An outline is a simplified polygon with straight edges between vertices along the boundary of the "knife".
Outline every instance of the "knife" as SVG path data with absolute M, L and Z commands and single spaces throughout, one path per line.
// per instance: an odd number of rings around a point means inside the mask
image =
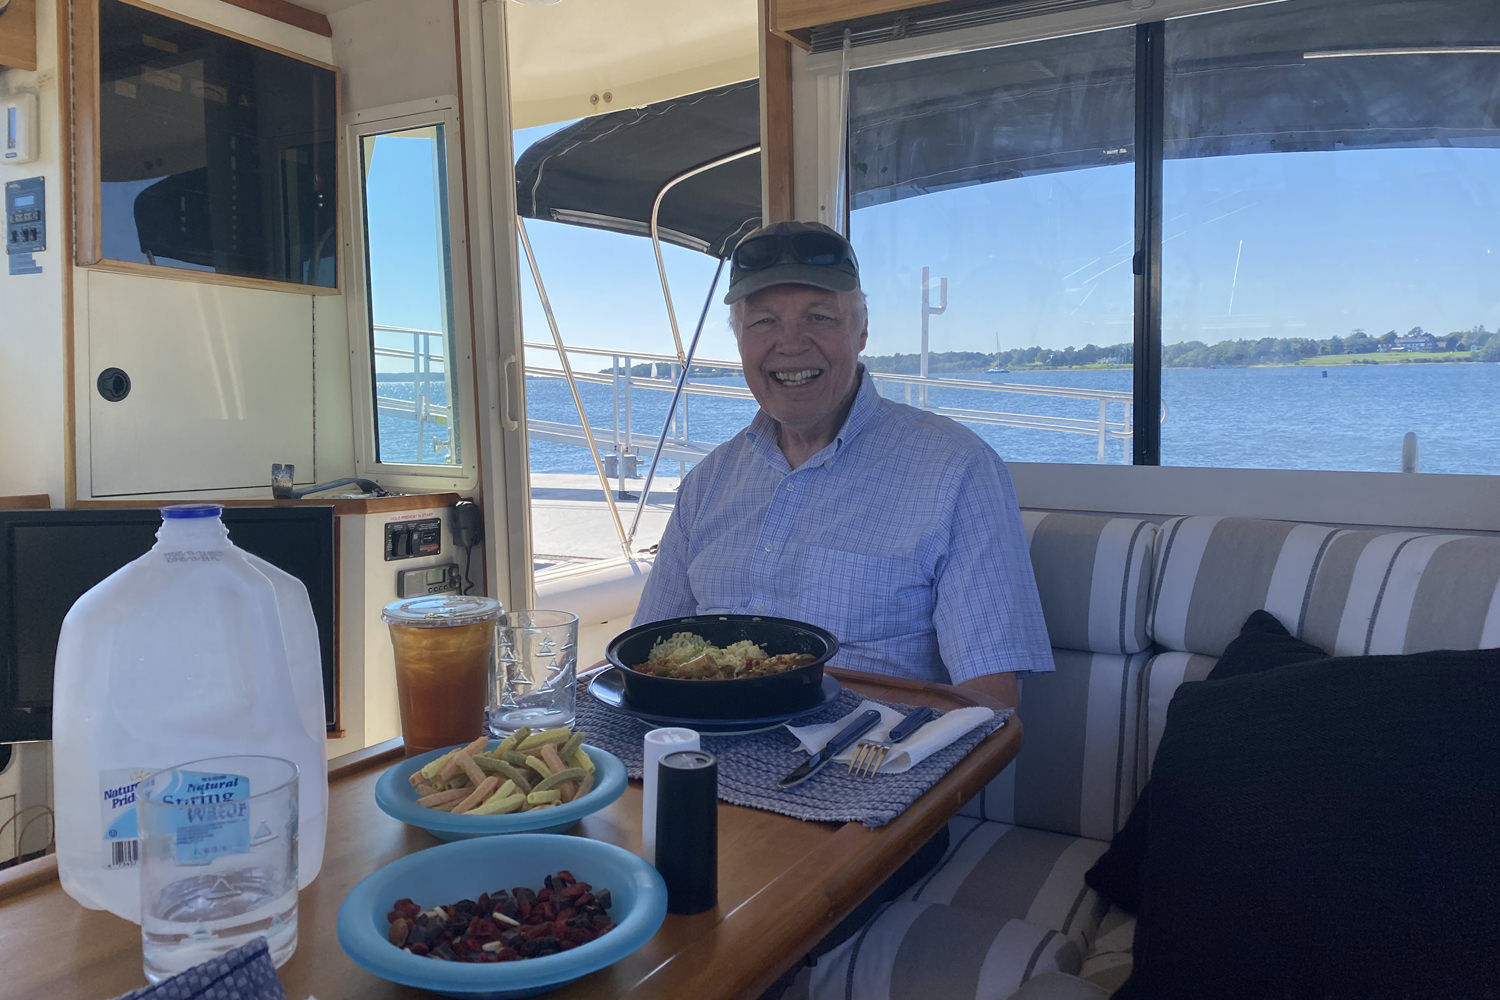
M 897 743 L 902 741 L 924 725 L 936 715 L 935 710 L 929 707 L 923 706 L 915 709 L 906 715 L 890 732 L 887 740 L 891 743 Z
M 779 781 L 780 787 L 784 789 L 797 785 L 809 778 L 870 729 L 880 722 L 882 717 L 879 711 L 872 709 L 862 713 L 847 726 L 830 739 L 825 746 Z

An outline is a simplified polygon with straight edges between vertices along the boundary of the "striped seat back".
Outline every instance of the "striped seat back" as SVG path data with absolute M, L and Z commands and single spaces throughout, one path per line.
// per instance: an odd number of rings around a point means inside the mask
M 1500 646 L 1500 538 L 1385 529 L 1344 529 L 1322 525 L 1237 517 L 1189 516 L 1169 520 L 1161 526 L 1150 614 L 1151 633 L 1160 652 L 1146 664 L 1139 755 L 1142 784 L 1157 746 L 1171 696 L 1183 681 L 1203 679 L 1254 610 L 1267 609 L 1296 636 L 1335 655 L 1398 654 L 1442 648 L 1467 649 Z
M 1157 524 L 1143 519 L 1022 511 L 1038 589 L 1053 648 L 1056 672 L 1024 678 L 1021 709 L 1026 741 L 1014 764 L 960 811 L 968 816 L 1107 840 L 1127 815 L 1136 797 L 1136 722 L 1139 675 L 1151 645 L 1146 621 Z

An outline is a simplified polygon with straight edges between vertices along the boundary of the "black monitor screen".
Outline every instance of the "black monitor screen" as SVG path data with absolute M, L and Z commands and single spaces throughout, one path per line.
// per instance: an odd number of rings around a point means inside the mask
M 162 518 L 158 507 L 123 509 L 33 510 L 0 511 L 0 743 L 51 738 L 53 671 L 60 628 L 65 615 L 80 596 L 117 569 L 151 549 Z M 297 577 L 307 589 L 319 635 L 326 720 L 331 729 L 335 724 L 335 560 L 333 507 L 301 506 L 225 506 L 222 517 L 234 544 Z

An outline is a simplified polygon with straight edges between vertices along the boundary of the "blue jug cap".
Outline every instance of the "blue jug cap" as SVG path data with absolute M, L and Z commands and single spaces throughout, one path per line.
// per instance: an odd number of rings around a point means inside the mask
M 161 508 L 161 513 L 164 519 L 185 519 L 190 518 L 221 517 L 223 508 L 220 504 L 202 503 L 200 504 L 188 504 L 172 505 Z

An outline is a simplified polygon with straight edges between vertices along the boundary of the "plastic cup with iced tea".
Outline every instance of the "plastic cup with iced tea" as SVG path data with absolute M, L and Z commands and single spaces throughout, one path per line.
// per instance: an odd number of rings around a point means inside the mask
M 484 730 L 496 621 L 503 610 L 497 599 L 448 594 L 418 596 L 386 605 L 381 617 L 388 625 L 393 646 L 397 693 L 403 738 L 408 756 L 473 740 Z

